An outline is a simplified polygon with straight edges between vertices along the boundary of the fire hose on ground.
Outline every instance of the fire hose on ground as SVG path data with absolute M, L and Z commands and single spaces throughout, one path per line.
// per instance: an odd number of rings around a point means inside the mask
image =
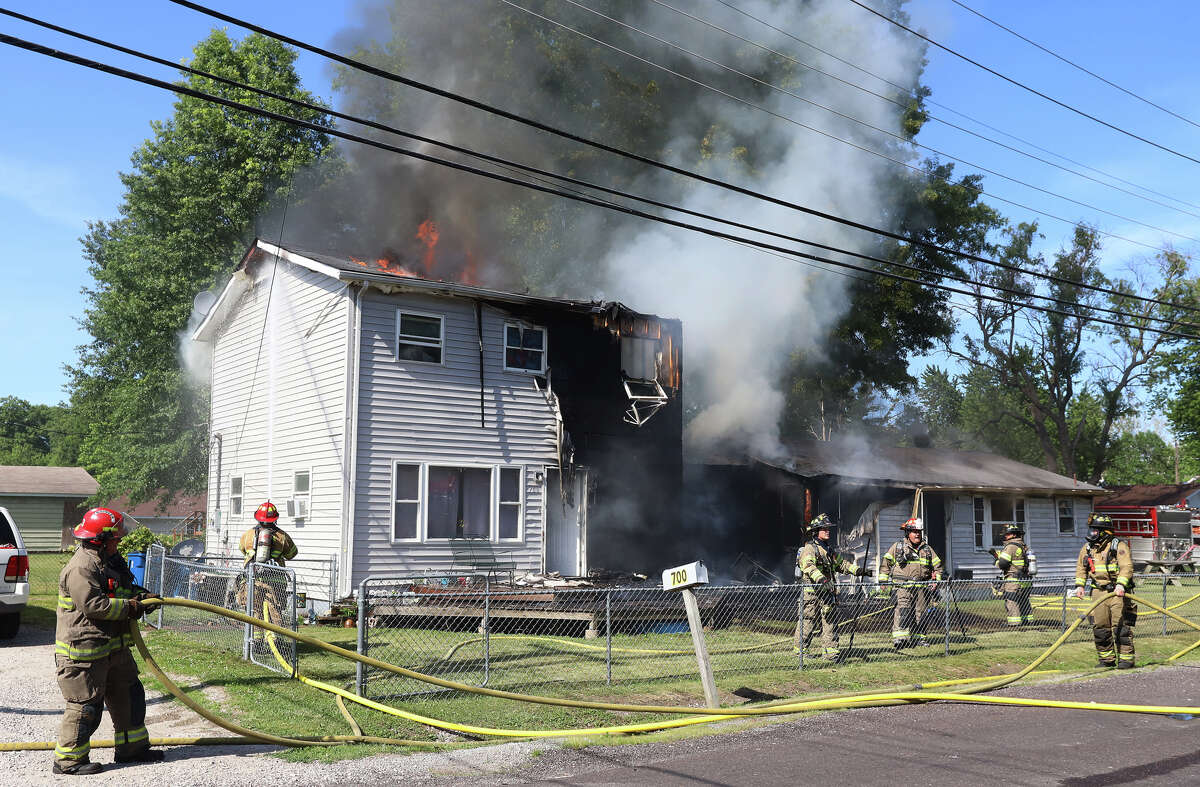
M 293 672 L 294 677 L 309 685 L 381 712 L 440 729 L 480 736 L 523 739 L 534 738 L 643 733 L 731 719 L 826 710 L 904 705 L 938 701 L 1029 707 L 1194 716 L 1200 715 L 1200 707 L 1078 702 L 1017 697 L 977 696 L 1012 684 L 1031 674 L 1066 642 L 1093 609 L 1111 596 L 1105 595 L 1090 605 L 1060 636 L 1022 669 L 1004 676 L 936 681 L 883 690 L 871 690 L 825 695 L 803 700 L 793 698 L 733 708 L 705 708 L 614 703 L 532 695 L 467 685 L 383 662 L 236 611 L 188 599 L 174 598 L 146 600 L 150 610 L 160 605 L 189 607 L 245 623 L 334 655 L 407 678 L 458 691 L 528 703 L 608 711 L 680 715 L 684 718 L 615 726 L 572 729 L 526 730 L 488 728 L 436 719 L 366 699 L 338 687 Z M 148 669 L 170 693 L 205 719 L 241 737 L 152 738 L 152 745 L 200 745 L 271 744 L 295 747 L 369 743 L 413 747 L 438 747 L 443 743 L 361 735 L 281 736 L 246 728 L 210 711 L 195 701 L 162 671 L 150 652 L 136 625 L 131 626 L 132 637 Z M 1200 625 L 1135 594 L 1126 594 L 1130 600 L 1160 612 L 1198 632 Z M 54 749 L 55 742 L 0 743 L 0 751 Z M 1169 663 L 1200 646 L 1199 640 L 1166 659 Z M 111 741 L 93 741 L 93 748 L 112 747 Z M 962 685 L 961 690 L 944 692 L 930 690 Z M 273 639 L 269 634 L 268 643 L 282 664 Z M 356 726 L 348 712 L 343 713 Z

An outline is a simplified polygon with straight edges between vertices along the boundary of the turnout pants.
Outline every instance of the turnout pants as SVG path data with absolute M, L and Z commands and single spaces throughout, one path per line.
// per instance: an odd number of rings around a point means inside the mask
M 834 595 L 806 587 L 803 595 L 803 599 L 798 605 L 798 621 L 794 634 L 794 648 L 801 649 L 808 642 L 816 627 L 820 627 L 822 654 L 831 658 L 839 656 L 837 630 L 838 618 Z
M 925 612 L 929 607 L 930 592 L 928 587 L 921 585 L 906 586 L 896 585 L 896 608 L 892 615 L 892 644 L 925 639 Z
M 1112 596 L 1094 609 L 1090 616 L 1094 625 L 1093 634 L 1099 660 L 1110 665 L 1120 663 L 1132 665 L 1135 657 L 1132 631 L 1136 618 L 1137 606 L 1126 597 Z M 1093 588 L 1091 597 L 1093 601 L 1107 594 L 1107 592 Z
M 1005 603 L 1007 624 L 1013 626 L 1032 622 L 1033 614 L 1030 599 L 1032 583 L 1027 580 L 1008 580 L 1003 583 L 1002 592 Z
M 55 752 L 55 759 L 66 761 L 83 761 L 89 758 L 90 738 L 99 726 L 103 708 L 106 704 L 115 730 L 116 755 L 123 757 L 135 755 L 149 746 L 149 737 L 145 725 L 145 693 L 138 677 L 136 664 L 128 648 L 122 648 L 109 655 L 92 661 L 77 661 L 61 655 L 55 657 L 57 682 L 66 702 Z

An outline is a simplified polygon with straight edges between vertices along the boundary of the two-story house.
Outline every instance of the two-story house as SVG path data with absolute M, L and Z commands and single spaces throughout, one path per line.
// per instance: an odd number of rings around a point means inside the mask
M 306 557 L 338 556 L 339 593 L 349 593 L 368 574 L 457 571 L 455 539 L 485 539 L 523 570 L 585 575 L 590 568 L 656 569 L 678 534 L 682 478 L 681 323 L 638 313 L 618 303 L 544 298 L 416 277 L 393 263 L 316 254 L 255 241 L 191 338 L 211 346 L 211 434 L 208 503 L 208 552 L 231 553 L 260 503 L 270 498 L 281 509 L 281 522 Z

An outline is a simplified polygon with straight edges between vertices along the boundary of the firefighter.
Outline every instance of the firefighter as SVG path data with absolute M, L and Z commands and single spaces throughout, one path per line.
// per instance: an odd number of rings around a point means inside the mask
M 240 538 L 239 547 L 244 556 L 244 567 L 254 563 L 283 566 L 298 554 L 298 550 L 291 538 L 277 526 L 279 515 L 277 507 L 268 500 L 260 505 L 254 515 L 257 525 L 244 533 Z M 287 596 L 286 580 L 266 571 L 266 579 L 255 582 L 255 591 L 259 596 L 257 607 L 265 598 L 273 609 L 271 613 L 274 622 L 282 622 L 280 614 L 286 608 L 284 602 Z M 238 595 L 240 605 L 244 607 L 246 602 L 244 584 Z M 261 608 L 251 612 L 255 617 L 262 613 Z
M 989 551 L 1004 579 L 1002 591 L 1006 609 L 1006 621 L 1009 626 L 1016 626 L 1031 623 L 1033 616 L 1030 598 L 1032 588 L 1031 573 L 1029 563 L 1030 553 L 1023 540 L 1024 530 L 1019 523 L 1010 523 L 1005 526 L 1003 535 L 1004 545 L 1002 551 L 991 547 Z
M 840 660 L 836 627 L 836 589 L 834 578 L 837 573 L 862 576 L 865 571 L 834 551 L 831 536 L 837 525 L 825 514 L 821 514 L 812 520 L 806 532 L 809 539 L 799 552 L 797 558 L 797 572 L 803 583 L 804 590 L 798 610 L 798 621 L 794 635 L 794 653 L 799 654 L 810 638 L 816 626 L 820 625 L 822 656 L 833 661 Z
M 1132 668 L 1135 663 L 1132 630 L 1136 622 L 1137 606 L 1125 595 L 1134 588 L 1133 573 L 1134 569 L 1129 544 L 1114 537 L 1114 525 L 1110 516 L 1093 513 L 1089 517 L 1086 544 L 1080 549 L 1076 569 L 1076 597 L 1082 598 L 1087 580 L 1091 579 L 1092 587 L 1091 597 L 1093 601 L 1114 593 L 1091 611 L 1094 639 L 1100 665 L 1122 669 Z
M 100 724 L 103 707 L 107 705 L 115 734 L 115 762 L 120 763 L 162 761 L 164 754 L 151 748 L 145 724 L 145 695 L 130 648 L 132 641 L 130 626 L 143 612 L 142 601 L 150 596 L 133 585 L 133 578 L 116 548 L 124 533 L 122 513 L 106 508 L 90 509 L 73 532 L 80 545 L 60 574 L 55 649 L 56 678 L 66 703 L 51 771 L 57 774 L 83 775 L 101 772 L 102 766 L 89 760 L 90 738 Z
M 892 633 L 893 647 L 899 649 L 912 645 L 929 646 L 923 630 L 927 608 L 937 585 L 928 585 L 942 580 L 942 561 L 929 543 L 925 542 L 923 521 L 918 517 L 912 517 L 901 525 L 905 538 L 894 543 L 884 555 L 879 574 L 879 584 L 883 590 L 891 586 L 895 588 L 895 602 Z

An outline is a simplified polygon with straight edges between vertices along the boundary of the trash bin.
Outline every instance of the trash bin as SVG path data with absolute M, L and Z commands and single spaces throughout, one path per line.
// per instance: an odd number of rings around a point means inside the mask
M 145 585 L 144 580 L 146 557 L 145 552 L 132 552 L 127 555 L 127 563 L 137 585 L 141 586 Z

